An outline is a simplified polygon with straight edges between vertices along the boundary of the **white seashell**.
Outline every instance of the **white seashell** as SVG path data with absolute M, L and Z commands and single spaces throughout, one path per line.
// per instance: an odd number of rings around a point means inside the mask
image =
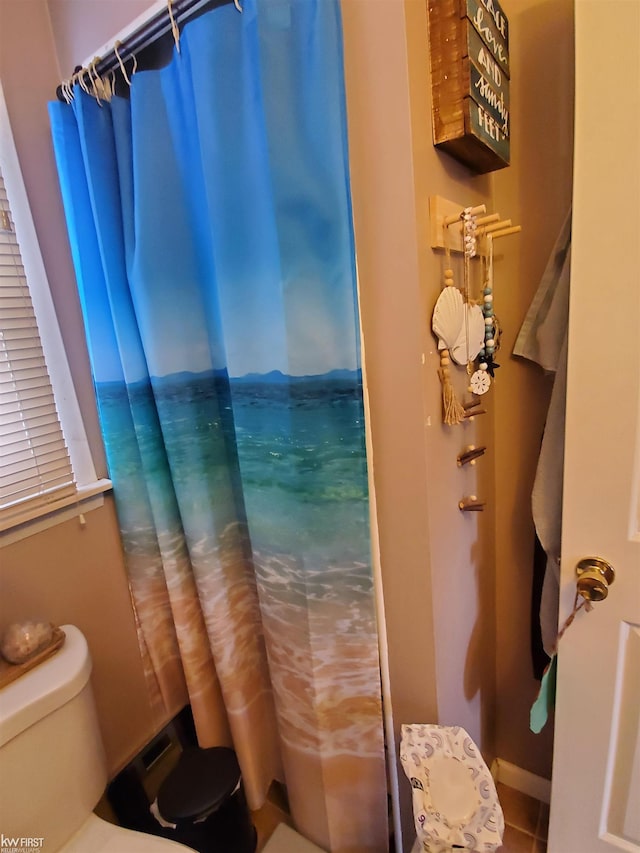
M 473 361 L 485 344 L 485 320 L 481 307 L 477 305 L 469 305 L 464 303 L 462 295 L 456 287 L 448 286 L 443 289 L 434 308 L 432 327 L 439 340 L 438 349 L 449 349 L 451 358 L 456 364 L 465 365 L 469 361 Z
M 432 321 L 432 327 L 439 340 L 438 349 L 452 349 L 458 341 L 464 324 L 464 308 L 462 296 L 459 290 L 452 286 L 447 286 L 441 292 L 434 309 Z
M 482 309 L 477 305 L 464 304 L 462 313 L 463 317 L 462 326 L 458 339 L 450 349 L 450 356 L 458 365 L 465 365 L 469 361 L 474 361 L 485 344 L 485 324 Z

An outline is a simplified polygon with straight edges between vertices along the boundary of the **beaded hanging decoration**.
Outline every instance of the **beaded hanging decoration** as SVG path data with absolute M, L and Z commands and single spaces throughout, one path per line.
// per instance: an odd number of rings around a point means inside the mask
M 450 366 L 452 361 L 458 364 L 467 366 L 468 373 L 472 373 L 472 365 L 484 345 L 484 320 L 481 308 L 470 300 L 470 261 L 477 253 L 477 222 L 471 208 L 465 208 L 460 215 L 464 262 L 464 281 L 462 294 L 454 283 L 447 226 L 444 225 L 446 267 L 444 273 L 444 287 L 434 309 L 432 327 L 439 339 L 440 365 L 438 372 L 442 384 L 443 406 L 443 422 L 448 425 L 454 425 L 463 421 L 466 415 L 465 409 L 457 400 L 451 379 Z
M 482 309 L 485 327 L 484 336 L 484 345 L 478 354 L 477 363 L 477 370 L 471 375 L 470 390 L 477 395 L 481 395 L 487 392 L 495 375 L 495 371 L 500 365 L 493 359 L 499 345 L 499 325 L 494 312 L 494 299 L 493 288 L 494 278 L 493 271 L 494 267 L 493 242 L 492 234 L 488 234 L 486 238 L 486 250 L 484 254 L 484 269 L 482 297 L 483 301 Z
M 470 299 L 471 286 L 471 261 L 477 254 L 477 225 L 476 216 L 471 213 L 471 209 L 467 208 L 462 213 L 463 228 L 464 282 L 463 294 L 464 298 L 465 343 L 466 357 L 465 363 L 469 376 L 473 371 L 473 363 L 485 345 L 485 329 L 483 313 L 477 304 Z
M 499 214 L 492 214 L 480 220 L 482 228 L 478 230 L 477 214 L 486 212 L 483 204 L 473 208 L 465 208 L 457 217 L 447 216 L 442 220 L 443 240 L 435 245 L 445 247 L 444 286 L 434 308 L 431 328 L 438 338 L 440 361 L 438 372 L 442 387 L 443 420 L 446 425 L 454 425 L 475 414 L 483 414 L 478 398 L 489 390 L 495 377 L 495 372 L 500 366 L 494 358 L 499 349 L 501 329 L 494 308 L 494 240 L 521 231 L 521 226 L 511 226 L 511 220 L 501 220 Z M 464 269 L 464 282 L 462 287 L 455 286 L 449 242 L 449 225 L 460 223 Z M 463 405 L 456 399 L 450 368 L 451 363 L 466 367 L 469 383 L 467 389 L 474 397 Z M 472 280 L 472 259 L 480 254 L 481 260 L 481 291 L 478 298 L 471 298 Z M 482 238 L 485 244 L 479 249 Z

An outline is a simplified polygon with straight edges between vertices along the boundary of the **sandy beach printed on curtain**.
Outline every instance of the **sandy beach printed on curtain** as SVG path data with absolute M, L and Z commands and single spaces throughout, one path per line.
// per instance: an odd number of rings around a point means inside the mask
M 237 503 L 238 491 L 229 480 L 229 453 L 235 442 L 249 535 L 257 577 L 262 617 L 277 701 L 280 735 L 291 747 L 314 753 L 380 757 L 380 692 L 377 639 L 369 549 L 368 500 L 361 378 L 360 371 L 336 370 L 318 377 L 288 377 L 278 371 L 228 380 L 225 371 L 175 374 L 152 380 L 153 390 L 192 561 L 199 563 L 198 555 L 223 562 L 224 542 L 236 542 L 244 527 Z M 136 518 L 136 502 L 120 492 L 134 492 L 140 440 L 144 441 L 146 412 L 153 432 L 155 416 L 149 384 L 104 382 L 96 385 L 110 458 L 118 460 L 113 472 L 127 550 L 139 557 L 145 552 L 147 507 L 140 507 L 140 523 Z M 129 401 L 136 396 L 152 405 L 137 406 L 136 441 L 131 430 L 119 425 L 120 419 L 130 417 Z M 145 467 L 156 467 L 160 480 L 166 462 L 162 453 Z M 168 542 L 180 530 L 152 531 Z M 217 492 L 221 498 L 213 513 L 208 496 Z M 154 486 L 147 479 L 143 493 Z

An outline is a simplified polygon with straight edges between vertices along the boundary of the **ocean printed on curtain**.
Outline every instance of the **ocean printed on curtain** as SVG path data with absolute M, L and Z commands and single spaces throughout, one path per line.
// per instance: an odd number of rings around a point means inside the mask
M 71 105 L 51 104 L 52 128 L 108 459 L 143 652 L 155 700 L 166 712 L 190 700 L 202 745 L 231 741 L 238 754 L 250 805 L 260 806 L 271 779 L 284 775 L 294 820 L 300 832 L 333 853 L 380 853 L 388 849 L 386 786 L 377 636 L 369 540 L 367 478 L 353 239 L 350 212 L 339 8 L 332 0 L 296 0 L 280 3 L 247 1 L 242 16 L 230 5 L 209 12 L 183 29 L 180 52 L 165 69 L 134 75 L 130 96 L 99 105 L 79 89 Z

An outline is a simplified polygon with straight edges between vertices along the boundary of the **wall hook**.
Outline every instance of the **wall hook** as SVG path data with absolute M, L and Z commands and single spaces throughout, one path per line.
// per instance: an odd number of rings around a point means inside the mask
M 512 227 L 505 227 L 504 229 L 491 232 L 491 235 L 494 240 L 503 237 L 522 232 L 522 227 L 517 225 Z
M 480 415 L 485 414 L 487 410 L 480 405 L 482 404 L 475 402 L 468 406 L 463 404 L 464 410 L 465 408 L 464 419 L 472 420 L 476 415 Z
M 475 511 L 483 511 L 485 505 L 485 501 L 479 501 L 476 495 L 465 496 L 462 500 L 460 500 L 458 505 L 460 510 L 464 512 Z
M 458 467 L 462 467 L 466 464 L 474 465 L 476 460 L 486 452 L 486 446 L 481 446 L 477 447 L 473 445 L 469 445 L 463 452 L 458 455 L 457 460 Z

